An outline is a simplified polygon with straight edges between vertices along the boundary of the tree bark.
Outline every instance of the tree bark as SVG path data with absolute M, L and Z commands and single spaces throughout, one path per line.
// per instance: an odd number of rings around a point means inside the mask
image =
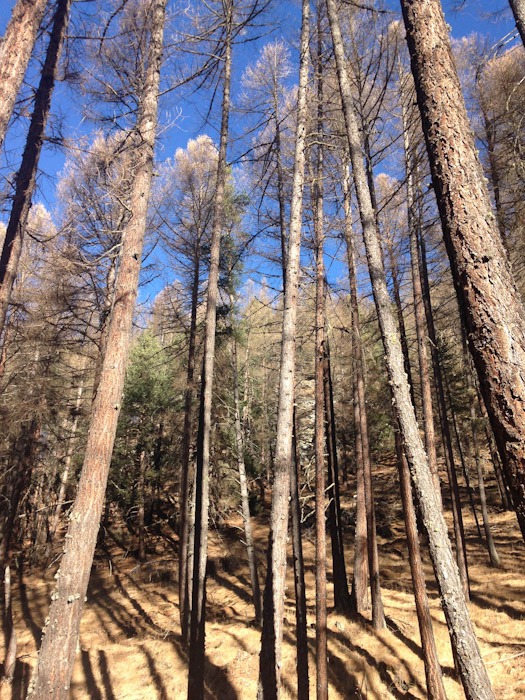
M 59 58 L 68 23 L 72 0 L 58 0 L 55 11 L 51 33 L 39 85 L 36 93 L 34 106 L 20 168 L 15 179 L 15 190 L 11 212 L 5 235 L 0 261 L 0 336 L 4 329 L 12 289 L 17 273 L 24 235 L 36 181 L 36 175 L 56 77 Z
M 4 141 L 10 119 L 29 61 L 48 0 L 17 0 L 3 38 L 0 44 L 0 148 Z
M 434 566 L 453 647 L 457 655 L 462 682 L 468 700 L 495 700 L 481 656 L 452 553 L 442 512 L 435 491 L 427 457 L 421 440 L 404 368 L 399 337 L 391 307 L 377 226 L 376 215 L 373 208 L 364 165 L 363 152 L 350 84 L 346 73 L 344 48 L 334 0 L 327 0 L 328 15 L 330 23 L 349 148 L 370 274 L 385 352 L 388 372 L 406 454 L 422 517 L 429 539 L 429 548 Z
M 264 598 L 262 642 L 260 656 L 260 669 L 258 700 L 279 700 L 281 685 L 281 651 L 283 627 L 286 563 L 286 543 L 288 523 L 288 506 L 290 473 L 292 458 L 292 440 L 295 381 L 295 342 L 300 256 L 300 244 L 302 217 L 302 201 L 304 182 L 307 99 L 306 89 L 308 78 L 309 52 L 309 0 L 303 0 L 300 51 L 300 68 L 297 113 L 297 128 L 295 148 L 290 219 L 290 232 L 287 256 L 280 372 L 273 488 L 268 555 L 268 570 Z
M 507 470 L 513 499 L 522 533 L 525 538 L 525 314 L 491 207 L 486 183 L 478 157 L 451 51 L 449 35 L 439 0 L 420 2 L 401 0 L 418 100 L 431 168 L 432 178 L 456 291 L 481 389 L 504 466 Z
M 70 516 L 70 523 L 65 542 L 65 551 L 60 567 L 34 676 L 31 682 L 28 696 L 37 700 L 64 700 L 68 697 L 71 675 L 77 647 L 79 628 L 97 537 L 121 402 L 131 335 L 133 313 L 137 293 L 148 204 L 152 176 L 165 10 L 166 0 L 154 0 L 150 9 L 151 25 L 147 61 L 136 126 L 137 138 L 137 154 L 135 176 L 130 199 L 130 207 L 133 214 L 123 233 L 116 293 L 108 333 L 106 350 L 97 395 L 92 406 L 85 456 L 76 498 Z

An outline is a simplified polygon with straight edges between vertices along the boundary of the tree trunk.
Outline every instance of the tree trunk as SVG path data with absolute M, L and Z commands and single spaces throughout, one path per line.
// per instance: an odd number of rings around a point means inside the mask
M 36 94 L 34 106 L 20 168 L 15 179 L 15 190 L 11 212 L 6 231 L 2 252 L 0 258 L 0 336 L 4 328 L 12 289 L 17 273 L 24 235 L 36 181 L 36 175 L 46 127 L 56 76 L 59 58 L 67 27 L 72 0 L 58 0 L 53 20 L 52 29 L 39 84 Z
M 341 514 L 338 459 L 337 454 L 335 417 L 329 342 L 326 338 L 323 372 L 325 403 L 325 418 L 328 473 L 329 523 L 330 528 L 333 568 L 334 607 L 337 612 L 344 614 L 350 612 L 351 604 L 346 571 Z
M 451 51 L 448 31 L 439 0 L 427 0 L 421 3 L 401 0 L 418 100 L 444 236 L 456 290 L 482 392 L 503 463 L 508 472 L 512 495 L 522 533 L 525 539 L 525 315 L 491 207 L 486 183 L 478 157 Z
M 130 208 L 133 214 L 123 233 L 116 293 L 107 338 L 107 344 L 97 396 L 93 402 L 85 455 L 76 498 L 71 512 L 69 529 L 65 542 L 65 551 L 60 567 L 34 676 L 30 685 L 29 697 L 39 700 L 64 700 L 68 697 L 71 675 L 77 647 L 79 628 L 97 537 L 122 396 L 128 352 L 131 338 L 132 320 L 137 292 L 152 175 L 165 10 L 166 0 L 154 0 L 151 7 L 151 26 L 145 74 L 136 126 L 137 138 L 137 153 L 134 184 L 131 191 Z
M 140 562 L 144 562 L 146 558 L 145 522 L 145 502 L 146 480 L 146 471 L 147 465 L 146 452 L 144 448 L 140 447 L 138 457 L 139 476 L 137 488 L 138 492 L 137 530 L 138 538 L 138 558 Z
M 237 341 L 232 320 L 232 357 L 233 379 L 235 436 L 237 459 L 241 497 L 241 504 L 246 547 L 252 590 L 252 596 L 255 613 L 255 619 L 262 625 L 262 603 L 255 550 L 252 532 L 248 489 L 244 456 L 244 444 L 241 421 L 241 412 L 239 390 L 238 355 L 237 348 Z M 230 305 L 232 316 L 234 304 L 233 295 L 230 293 Z
M 314 358 L 315 394 L 315 421 L 314 444 L 315 466 L 315 563 L 316 637 L 316 700 L 328 700 L 327 643 L 326 567 L 326 530 L 325 461 L 325 403 L 323 370 L 325 359 L 325 297 L 324 280 L 325 276 L 324 263 L 324 214 L 323 167 L 322 128 L 323 124 L 322 81 L 322 72 L 319 24 L 320 17 L 318 13 L 318 49 L 316 59 L 316 70 L 318 103 L 317 108 L 317 138 L 319 142 L 315 149 L 315 161 L 313 179 L 311 190 L 313 214 L 316 281 L 315 314 L 315 354 Z
M 508 0 L 513 13 L 517 28 L 519 32 L 522 41 L 525 47 L 525 0 Z
M 3 38 L 0 44 L 0 148 L 3 144 L 14 105 L 28 65 L 47 2 L 47 0 L 17 0 Z
M 309 700 L 309 675 L 308 652 L 307 619 L 306 590 L 304 574 L 304 562 L 302 545 L 301 514 L 299 495 L 299 485 L 300 463 L 297 445 L 298 426 L 296 412 L 294 408 L 293 425 L 293 435 L 292 442 L 293 456 L 290 473 L 290 477 L 292 536 L 294 567 L 294 583 L 296 606 L 297 687 L 297 700 Z
M 354 613 L 362 615 L 367 605 L 368 560 L 367 555 L 367 523 L 365 494 L 364 471 L 363 442 L 361 436 L 362 425 L 366 425 L 366 417 L 361 420 L 360 402 L 358 393 L 359 377 L 364 373 L 361 339 L 357 289 L 354 237 L 352 226 L 350 195 L 350 175 L 346 157 L 344 161 L 343 184 L 345 219 L 345 235 L 349 276 L 352 332 L 353 403 L 355 442 L 356 488 L 354 563 L 351 602 Z
M 268 570 L 264 598 L 263 623 L 258 696 L 259 700 L 276 700 L 280 697 L 281 679 L 281 651 L 283 627 L 286 563 L 286 541 L 287 537 L 289 486 L 292 452 L 293 415 L 295 385 L 295 342 L 300 256 L 300 246 L 305 155 L 308 68 L 309 60 L 309 0 L 303 0 L 300 52 L 300 69 L 297 112 L 297 132 L 296 136 L 290 219 L 290 231 L 287 255 L 280 370 L 274 473 L 268 555 Z
M 191 449 L 193 433 L 193 408 L 195 389 L 194 377 L 195 373 L 197 326 L 198 297 L 200 268 L 200 255 L 197 249 L 194 264 L 192 288 L 191 313 L 189 335 L 188 358 L 185 397 L 185 409 L 181 453 L 182 471 L 180 492 L 181 502 L 179 537 L 179 605 L 182 639 L 187 644 L 189 640 L 189 630 L 191 610 L 192 570 L 189 563 L 188 550 L 190 534 L 190 492 L 193 487 L 194 477 L 194 465 L 191 454 Z
M 434 566 L 453 647 L 456 651 L 463 685 L 468 700 L 495 700 L 481 656 L 452 553 L 442 512 L 435 491 L 427 457 L 421 440 L 404 368 L 399 337 L 391 307 L 380 245 L 380 239 L 367 181 L 363 158 L 363 152 L 350 84 L 346 71 L 344 48 L 334 0 L 327 0 L 327 4 L 351 160 L 370 274 L 386 357 L 388 373 L 395 401 L 395 408 L 422 517 L 429 539 L 429 547 Z
M 354 349 L 356 360 L 354 367 L 356 387 L 357 411 L 363 468 L 364 495 L 366 514 L 366 537 L 372 609 L 372 622 L 375 629 L 382 629 L 386 627 L 381 594 L 374 500 L 371 462 L 368 432 L 368 426 L 365 391 L 365 375 L 364 360 L 359 329 L 359 321 L 357 305 L 356 269 L 352 233 L 349 232 L 347 247 L 349 258 L 349 266 L 351 293 L 351 303 L 354 308 L 355 319 L 353 320 L 354 336 Z
M 210 261 L 204 334 L 204 351 L 197 442 L 196 471 L 194 556 L 188 680 L 188 700 L 204 700 L 204 691 L 206 574 L 209 502 L 209 470 L 212 420 L 211 420 L 215 350 L 216 316 L 219 276 L 221 231 L 224 223 L 224 205 L 227 170 L 226 162 L 230 105 L 231 73 L 234 11 L 232 2 L 224 2 L 223 6 L 225 29 L 225 45 L 221 125 L 212 231 L 210 245 Z

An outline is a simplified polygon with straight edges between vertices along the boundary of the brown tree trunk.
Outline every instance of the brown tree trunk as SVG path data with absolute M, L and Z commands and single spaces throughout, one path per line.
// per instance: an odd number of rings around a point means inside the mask
M 429 539 L 429 546 L 453 647 L 458 659 L 461 677 L 468 700 L 495 700 L 481 656 L 449 542 L 445 522 L 435 491 L 427 457 L 421 440 L 404 368 L 399 337 L 391 307 L 377 226 L 376 215 L 373 208 L 364 165 L 363 152 L 350 84 L 346 71 L 344 48 L 334 0 L 327 0 L 328 15 L 330 23 L 349 148 L 370 274 L 386 357 L 386 362 L 407 459 L 422 517 Z
M 29 61 L 46 6 L 48 0 L 17 0 L 3 38 L 0 44 L 0 148 L 4 141 L 8 125 Z
M 226 159 L 229 130 L 230 97 L 234 10 L 233 3 L 229 1 L 223 3 L 225 31 L 225 47 L 223 71 L 223 90 L 220 141 L 217 168 L 217 175 L 210 249 L 210 261 L 204 329 L 204 351 L 197 441 L 196 472 L 194 552 L 188 676 L 188 700 L 204 700 L 205 631 L 206 601 L 206 577 L 209 501 L 209 471 L 212 422 L 211 418 L 215 356 L 216 317 L 219 275 L 221 233 L 224 222 L 224 206 L 227 171 Z
M 516 24 L 518 30 L 522 41 L 525 47 L 525 0 L 509 0 L 509 4 L 512 10 Z
M 323 365 L 323 371 L 325 402 L 325 415 L 328 471 L 328 482 L 327 493 L 329 500 L 329 522 L 331 537 L 331 542 L 333 569 L 334 607 L 337 612 L 345 614 L 351 611 L 351 603 L 346 571 L 341 514 L 338 461 L 336 439 L 336 428 L 329 342 L 326 338 L 325 347 L 325 359 Z
M 17 273 L 24 235 L 36 181 L 36 175 L 46 127 L 56 76 L 59 58 L 69 19 L 71 0 L 57 0 L 51 33 L 38 88 L 36 93 L 34 106 L 20 168 L 15 179 L 15 190 L 11 212 L 6 231 L 2 252 L 0 258 L 0 336 L 4 328 L 12 289 Z
M 196 352 L 198 298 L 200 267 L 200 254 L 197 249 L 193 273 L 187 372 L 185 394 L 185 406 L 182 445 L 181 469 L 182 473 L 180 490 L 181 506 L 179 537 L 179 607 L 181 627 L 183 642 L 188 643 L 189 639 L 189 629 L 191 610 L 191 596 L 193 571 L 189 561 L 190 517 L 190 492 L 193 487 L 194 477 L 194 465 L 191 454 L 191 449 L 193 434 L 193 409 L 195 389 L 194 377 L 195 373 Z M 193 529 L 190 536 L 193 538 Z
M 70 680 L 77 647 L 79 627 L 91 569 L 104 498 L 122 396 L 128 352 L 131 338 L 132 320 L 137 292 L 152 175 L 165 10 L 166 0 L 153 0 L 150 11 L 151 25 L 147 62 L 141 94 L 137 96 L 140 101 L 140 110 L 136 123 L 137 143 L 135 178 L 131 192 L 130 207 L 133 214 L 123 233 L 116 293 L 108 332 L 106 351 L 97 395 L 92 406 L 85 456 L 76 498 L 71 512 L 69 529 L 65 542 L 65 550 L 60 567 L 34 676 L 30 685 L 29 697 L 39 700 L 65 700 L 69 695 Z
M 410 0 L 401 1 L 418 100 L 444 236 L 456 290 L 482 392 L 503 463 L 508 472 L 512 495 L 522 533 L 525 538 L 525 312 L 515 284 L 492 210 L 486 183 L 478 157 L 451 51 L 449 35 L 439 0 L 427 0 L 421 3 Z
M 302 217 L 302 202 L 304 181 L 307 99 L 306 89 L 308 78 L 309 52 L 309 0 L 303 0 L 300 51 L 300 68 L 297 113 L 297 131 L 296 135 L 290 219 L 290 231 L 287 255 L 280 371 L 274 473 L 268 554 L 268 570 L 264 598 L 263 623 L 258 696 L 258 700 L 276 700 L 280 697 L 281 679 L 281 651 L 283 627 L 286 566 L 286 545 L 288 522 L 289 485 L 292 454 L 293 410 L 295 395 L 295 342 L 300 256 L 300 244 Z
M 354 333 L 354 351 L 356 355 L 356 362 L 354 367 L 356 387 L 357 411 L 363 468 L 364 497 L 366 512 L 366 536 L 372 609 L 372 622 L 375 629 L 381 629 L 386 627 L 380 587 L 379 558 L 378 553 L 372 473 L 368 432 L 368 424 L 365 391 L 365 375 L 364 360 L 359 329 L 358 311 L 353 321 Z M 351 295 L 351 304 L 357 309 L 356 266 L 351 232 L 349 232 L 350 246 L 347 240 L 347 247 L 349 258 L 349 264 Z

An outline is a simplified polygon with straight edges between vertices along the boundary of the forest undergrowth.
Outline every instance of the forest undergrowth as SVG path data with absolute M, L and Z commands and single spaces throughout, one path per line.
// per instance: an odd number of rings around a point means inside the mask
M 176 700 L 187 695 L 187 661 L 180 635 L 177 584 L 177 535 L 168 528 L 149 533 L 147 560 L 140 565 L 134 555 L 134 542 L 125 526 L 114 525 L 107 529 L 93 566 L 70 693 L 73 700 Z M 352 620 L 331 611 L 331 589 L 328 585 L 328 639 L 330 699 L 363 698 L 378 700 L 425 698 L 425 681 L 394 462 L 387 461 L 374 471 L 377 508 L 382 591 L 388 628 L 375 632 L 366 619 Z M 487 482 L 494 538 L 502 561 L 502 569 L 491 568 L 471 512 L 464 509 L 471 589 L 470 609 L 481 650 L 497 698 L 512 700 L 525 697 L 525 551 L 514 513 L 499 509 L 495 482 Z M 210 700 L 248 700 L 256 697 L 259 663 L 260 631 L 253 619 L 248 568 L 242 542 L 241 521 L 234 518 L 210 531 L 207 597 L 206 656 L 206 697 Z M 57 563 L 43 574 L 36 568 L 31 569 L 20 551 L 14 576 L 15 622 L 19 643 L 16 678 L 12 690 L 12 700 L 24 699 L 52 589 Z M 448 700 L 460 700 L 464 695 L 455 671 L 448 635 L 429 559 L 425 552 L 424 562 L 437 646 Z M 286 698 L 296 698 L 295 617 L 293 595 L 292 563 L 289 559 L 284 629 L 283 678 Z M 306 529 L 304 539 L 307 591 L 311 697 L 315 697 L 315 603 L 313 530 Z M 345 555 L 350 576 L 353 554 L 353 483 L 342 489 L 343 514 L 348 524 L 345 531 Z M 262 573 L 267 542 L 268 502 L 262 513 L 254 518 L 254 533 Z

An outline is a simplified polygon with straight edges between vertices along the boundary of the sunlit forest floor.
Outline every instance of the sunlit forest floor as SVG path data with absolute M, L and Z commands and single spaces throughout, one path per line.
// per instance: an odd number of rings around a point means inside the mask
M 81 631 L 80 647 L 74 672 L 70 698 L 94 700 L 183 700 L 186 696 L 186 656 L 180 640 L 177 583 L 177 535 L 167 530 L 150 536 L 147 562 L 139 566 L 130 549 L 129 532 L 116 528 L 107 532 L 104 548 L 97 550 Z M 383 599 L 389 629 L 375 633 L 366 620 L 354 621 L 329 613 L 329 675 L 331 700 L 351 698 L 382 700 L 393 698 L 425 698 L 425 680 L 398 494 L 395 467 L 385 463 L 375 475 Z M 497 697 L 506 700 L 525 698 L 525 552 L 514 514 L 499 509 L 495 484 L 490 484 L 489 492 L 494 537 L 503 564 L 500 571 L 489 567 L 485 549 L 479 538 L 470 509 L 464 507 L 472 593 L 471 611 L 483 656 Z M 208 588 L 206 693 L 210 700 L 248 700 L 256 697 L 260 632 L 254 622 L 249 590 L 249 578 L 238 519 L 211 531 Z M 36 649 L 52 589 L 54 569 L 42 575 L 21 562 L 15 574 L 15 622 L 19 639 L 17 676 L 12 698 L 23 698 L 36 656 Z M 434 627 L 449 700 L 464 698 L 455 673 L 449 641 L 428 556 L 424 556 Z M 292 573 L 290 565 L 284 626 L 285 638 L 283 673 L 287 697 L 296 698 L 295 622 Z M 311 697 L 315 697 L 314 531 L 306 530 L 304 544 L 307 572 Z M 255 533 L 261 565 L 267 548 L 267 512 L 255 517 Z M 342 502 L 348 522 L 353 518 L 354 501 L 351 485 L 343 490 Z M 347 568 L 351 572 L 353 553 L 352 527 L 347 528 L 346 550 Z M 332 603 L 329 585 L 329 610 Z

